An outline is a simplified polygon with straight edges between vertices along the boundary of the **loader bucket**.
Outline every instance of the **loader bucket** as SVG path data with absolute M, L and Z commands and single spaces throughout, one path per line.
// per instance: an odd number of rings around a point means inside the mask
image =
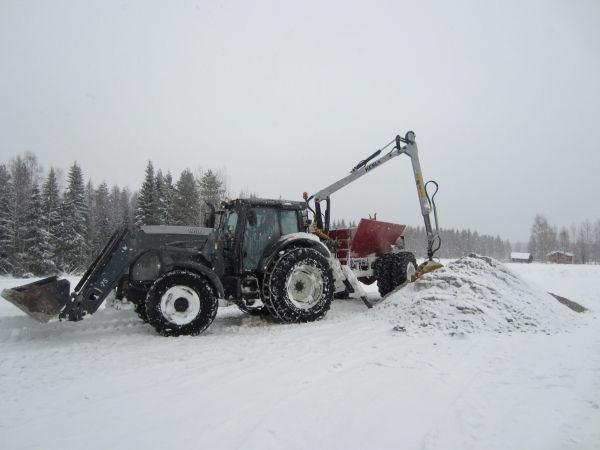
M 70 292 L 70 282 L 65 279 L 60 279 L 56 276 L 53 276 L 31 283 L 8 289 L 2 290 L 1 296 L 12 303 L 31 317 L 41 323 L 46 323 L 55 318 L 58 318 L 59 314 L 68 301 Z

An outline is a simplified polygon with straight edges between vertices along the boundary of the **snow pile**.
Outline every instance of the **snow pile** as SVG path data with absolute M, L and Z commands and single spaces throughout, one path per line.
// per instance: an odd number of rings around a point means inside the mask
M 375 313 L 392 321 L 395 331 L 411 333 L 428 333 L 437 329 L 452 334 L 461 334 L 486 331 L 491 332 L 538 332 L 555 333 L 566 329 L 574 322 L 576 314 L 545 292 L 530 285 L 512 272 L 506 266 L 491 258 L 471 254 L 448 264 L 442 269 L 426 275 L 389 296 L 380 306 Z

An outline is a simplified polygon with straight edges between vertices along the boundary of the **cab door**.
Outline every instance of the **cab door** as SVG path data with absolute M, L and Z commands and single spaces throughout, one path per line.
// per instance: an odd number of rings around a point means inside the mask
M 242 267 L 244 271 L 251 271 L 256 269 L 263 253 L 267 247 L 281 236 L 281 227 L 279 221 L 279 217 L 278 210 L 266 207 L 250 207 L 246 214 L 246 219 L 244 229 L 244 241 L 242 263 Z
M 238 224 L 240 215 L 237 210 L 231 209 L 226 211 L 221 220 L 218 232 L 217 244 L 221 249 L 224 271 L 225 275 L 235 275 L 239 270 L 240 253 L 239 236 L 240 234 Z

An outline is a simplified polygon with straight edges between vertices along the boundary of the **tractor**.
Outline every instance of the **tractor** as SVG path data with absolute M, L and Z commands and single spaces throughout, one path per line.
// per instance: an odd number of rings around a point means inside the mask
M 197 335 L 207 329 L 215 318 L 220 300 L 232 302 L 247 313 L 263 315 L 275 321 L 286 323 L 311 322 L 321 318 L 327 313 L 335 296 L 342 297 L 357 294 L 370 308 L 372 304 L 365 296 L 358 280 L 368 283 L 377 282 L 381 296 L 425 273 L 441 266 L 432 259 L 440 245 L 435 204 L 423 185 L 414 133 L 409 132 L 404 139 L 398 136 L 391 142 L 397 145 L 384 156 L 372 162 L 387 146 L 356 165 L 348 176 L 312 196 L 305 193 L 303 201 L 272 200 L 255 198 L 224 201 L 212 214 L 205 227 L 189 226 L 143 226 L 125 227 L 116 231 L 71 293 L 69 281 L 55 276 L 3 291 L 1 295 L 41 323 L 56 320 L 82 320 L 95 312 L 112 292 L 132 302 L 138 315 L 164 336 Z M 376 221 L 362 221 L 356 230 L 330 230 L 330 195 L 401 153 L 411 157 L 422 210 L 428 235 L 428 259 L 418 267 L 413 254 L 403 249 L 403 226 Z M 437 231 L 432 230 L 429 214 L 433 209 Z M 323 212 L 321 202 L 327 202 Z

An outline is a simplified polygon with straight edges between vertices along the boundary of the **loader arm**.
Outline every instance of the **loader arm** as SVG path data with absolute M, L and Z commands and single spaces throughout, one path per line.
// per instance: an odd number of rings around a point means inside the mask
M 139 253 L 133 244 L 138 233 L 138 228 L 122 227 L 116 231 L 92 264 L 88 268 L 71 294 L 69 300 L 60 314 L 60 318 L 77 321 L 82 319 L 85 314 L 93 314 L 116 286 L 122 275 L 126 273 L 133 256 Z
M 122 276 L 128 274 L 130 265 L 142 254 L 149 250 L 161 248 L 169 248 L 174 246 L 203 244 L 212 230 L 198 227 L 152 226 L 133 227 L 120 227 L 112 236 L 106 245 L 86 271 L 73 291 L 69 295 L 70 285 L 68 280 L 51 277 L 26 285 L 2 291 L 2 296 L 39 322 L 47 322 L 53 319 L 61 319 L 75 321 L 81 320 L 85 315 L 94 314 L 117 284 Z
M 347 176 L 324 188 L 310 197 L 305 197 L 307 203 L 314 198 L 315 206 L 314 213 L 318 228 L 326 233 L 329 231 L 330 213 L 330 196 L 336 192 L 398 156 L 405 154 L 411 159 L 412 167 L 417 190 L 420 207 L 423 218 L 428 240 L 427 257 L 431 261 L 435 252 L 439 249 L 439 229 L 435 204 L 428 195 L 423 178 L 414 131 L 409 131 L 403 138 L 399 135 L 385 146 L 357 164 Z M 395 142 L 395 146 L 389 152 L 379 157 L 382 152 Z M 434 214 L 435 226 L 434 232 L 430 215 L 432 211 Z M 325 211 L 322 215 L 321 206 L 322 201 L 326 202 Z M 438 244 L 436 249 L 436 240 Z

